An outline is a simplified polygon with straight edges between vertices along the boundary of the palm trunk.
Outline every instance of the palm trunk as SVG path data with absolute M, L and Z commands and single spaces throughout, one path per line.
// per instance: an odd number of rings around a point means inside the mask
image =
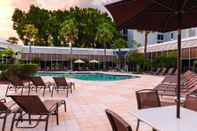
M 72 45 L 71 43 L 70 50 L 70 70 L 72 71 L 73 70 L 72 57 Z
M 106 45 L 104 43 L 104 57 L 103 68 L 105 71 L 106 67 Z
M 148 33 L 150 33 L 146 31 L 145 33 L 145 37 L 144 50 L 144 58 L 147 59 L 147 51 L 148 39 Z

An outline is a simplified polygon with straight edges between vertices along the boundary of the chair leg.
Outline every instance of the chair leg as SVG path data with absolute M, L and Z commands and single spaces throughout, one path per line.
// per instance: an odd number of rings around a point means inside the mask
M 59 108 L 58 110 L 58 103 L 56 106 L 56 121 L 58 126 L 59 124 L 59 119 L 58 112 Z
M 7 118 L 7 112 L 6 114 L 3 121 L 2 131 L 5 131 L 5 127 Z
M 36 94 L 38 91 L 38 87 L 36 85 Z
M 29 85 L 28 90 L 28 95 L 30 95 L 30 93 L 31 87 Z
M 25 87 L 22 87 L 21 92 L 21 97 L 23 94 L 23 88 Z
M 5 96 L 7 96 L 8 92 L 10 88 L 9 85 L 6 90 Z
M 53 88 L 52 86 L 51 97 L 53 97 L 54 90 L 54 86 Z
M 66 101 L 63 102 L 64 106 L 65 112 L 67 111 L 66 105 Z
M 17 113 L 14 113 L 13 119 L 12 120 L 11 127 L 10 131 L 13 131 L 15 120 Z
M 138 118 L 137 122 L 136 131 L 140 130 L 139 129 L 140 121 Z
M 43 97 L 45 95 L 45 91 L 46 87 L 44 87 L 43 92 Z
M 73 89 L 76 89 L 75 84 L 76 83 L 72 83 Z
M 72 84 L 69 88 L 72 95 Z
M 66 89 L 67 95 L 68 98 L 68 88 Z
M 49 130 L 48 129 L 48 126 L 49 116 L 49 114 L 46 119 L 45 131 Z
M 31 126 L 31 114 L 28 114 L 29 119 L 29 123 Z

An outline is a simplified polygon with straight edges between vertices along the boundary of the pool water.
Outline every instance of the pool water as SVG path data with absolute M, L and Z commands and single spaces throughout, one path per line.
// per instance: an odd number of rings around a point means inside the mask
M 73 78 L 81 80 L 97 81 L 109 81 L 124 80 L 129 79 L 136 78 L 136 76 L 128 75 L 116 75 L 101 73 L 78 73 L 72 72 L 74 73 L 64 72 L 39 72 L 34 75 L 39 76 L 45 76 L 60 77 L 66 77 Z

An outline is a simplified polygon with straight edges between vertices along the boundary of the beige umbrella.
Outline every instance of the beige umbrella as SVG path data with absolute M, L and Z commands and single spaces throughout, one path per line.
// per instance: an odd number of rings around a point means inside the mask
M 92 60 L 90 60 L 89 63 L 99 63 L 99 61 L 94 59 Z
M 82 64 L 86 62 L 80 59 L 78 59 L 73 62 L 75 63 Z

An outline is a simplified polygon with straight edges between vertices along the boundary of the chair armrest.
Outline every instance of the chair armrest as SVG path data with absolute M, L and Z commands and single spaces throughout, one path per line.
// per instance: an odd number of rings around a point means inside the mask
M 0 102 L 5 103 L 6 103 L 6 99 L 2 98 L 1 100 L 0 98 Z

